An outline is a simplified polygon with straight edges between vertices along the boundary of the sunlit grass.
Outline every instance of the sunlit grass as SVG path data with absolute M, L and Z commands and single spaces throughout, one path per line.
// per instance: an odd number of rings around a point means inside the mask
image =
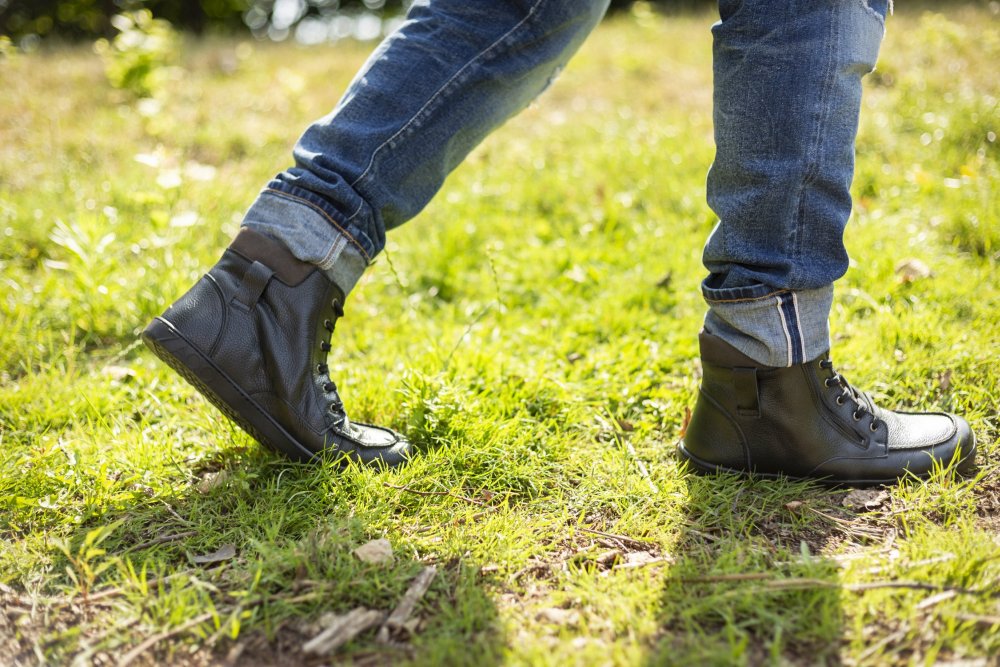
M 837 366 L 884 403 L 917 410 L 946 408 L 968 416 L 981 444 L 981 473 L 973 480 L 900 484 L 866 510 L 844 507 L 845 493 L 799 484 L 692 477 L 672 454 L 698 384 L 696 335 L 702 319 L 700 250 L 714 219 L 704 202 L 704 176 L 712 157 L 710 15 L 620 17 L 601 27 L 545 97 L 478 148 L 419 219 L 390 235 L 388 250 L 350 297 L 330 365 L 354 417 L 407 431 L 422 453 L 408 468 L 391 472 L 292 465 L 263 451 L 135 342 L 138 331 L 214 263 L 261 184 L 283 167 L 299 131 L 330 108 L 367 53 L 359 44 L 314 48 L 189 39 L 156 104 L 141 103 L 108 85 L 99 58 L 83 46 L 0 62 L 0 542 L 0 605 L 6 613 L 0 663 L 124 653 L 147 637 L 210 617 L 158 643 L 145 657 L 184 663 L 192 651 L 221 660 L 236 646 L 264 661 L 301 644 L 322 612 L 393 608 L 423 564 L 437 563 L 439 575 L 418 609 L 422 623 L 401 649 L 376 643 L 369 632 L 347 646 L 339 657 L 427 664 L 761 664 L 907 664 L 998 655 L 1000 508 L 997 472 L 1000 215 L 996 195 L 1000 38 L 989 7 L 954 8 L 947 16 L 918 13 L 899 3 L 876 74 L 868 79 L 858 150 L 855 214 L 847 237 L 853 265 L 839 285 L 832 323 Z M 382 535 L 395 547 L 394 567 L 361 564 L 351 550 Z M 237 555 L 214 569 L 192 561 L 227 544 Z M 896 266 L 916 258 L 933 274 L 905 283 Z M 894 582 L 930 584 L 930 588 L 855 588 Z M 85 596 L 114 588 L 118 594 L 87 602 Z

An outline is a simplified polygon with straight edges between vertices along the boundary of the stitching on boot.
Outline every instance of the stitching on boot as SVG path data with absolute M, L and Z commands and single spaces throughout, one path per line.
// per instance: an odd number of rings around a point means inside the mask
M 756 368 L 742 368 L 738 367 L 732 369 L 734 385 L 736 391 L 737 405 L 737 411 L 740 416 L 758 418 L 760 417 L 759 389 Z

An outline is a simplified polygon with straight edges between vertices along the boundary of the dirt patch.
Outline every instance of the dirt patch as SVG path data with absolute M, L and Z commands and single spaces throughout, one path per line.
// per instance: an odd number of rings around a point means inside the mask
M 977 523 L 984 528 L 995 535 L 1000 535 L 1000 471 L 994 470 L 992 474 L 986 477 L 975 489 Z

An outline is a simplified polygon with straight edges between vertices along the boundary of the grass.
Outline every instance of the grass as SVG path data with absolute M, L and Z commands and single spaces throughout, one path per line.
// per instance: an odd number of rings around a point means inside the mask
M 291 464 L 260 449 L 136 342 L 139 330 L 214 262 L 258 188 L 287 162 L 289 148 L 305 124 L 329 110 L 367 52 L 351 43 L 319 48 L 190 39 L 158 102 L 139 104 L 107 84 L 99 58 L 81 46 L 0 61 L 0 322 L 0 663 L 116 663 L 149 639 L 137 662 L 173 664 L 307 662 L 300 645 L 319 631 L 323 613 L 394 608 L 421 568 L 436 563 L 438 575 L 416 609 L 417 626 L 388 645 L 365 633 L 338 651 L 334 659 L 362 664 L 924 664 L 962 660 L 988 665 L 1000 655 L 999 283 L 998 32 L 993 8 L 971 3 L 942 16 L 899 5 L 876 74 L 867 79 L 849 244 L 853 260 L 832 315 L 835 360 L 851 379 L 891 406 L 959 411 L 971 421 L 981 445 L 981 472 L 966 481 L 941 474 L 923 484 L 901 483 L 854 505 L 843 491 L 803 484 L 692 476 L 680 466 L 673 451 L 698 384 L 700 248 L 715 219 L 704 203 L 704 174 L 712 158 L 709 14 L 662 18 L 641 12 L 603 24 L 547 95 L 478 148 L 419 220 L 391 234 L 388 250 L 350 298 L 330 368 L 354 417 L 403 429 L 422 452 L 410 466 L 390 473 Z M 352 550 L 382 536 L 396 552 L 393 566 L 365 565 Z M 895 268 L 914 258 L 933 274 L 904 283 Z M 228 545 L 234 556 L 210 565 L 195 561 Z

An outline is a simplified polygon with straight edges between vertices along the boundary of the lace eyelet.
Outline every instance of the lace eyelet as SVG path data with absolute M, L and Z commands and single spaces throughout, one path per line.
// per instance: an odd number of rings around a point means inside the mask
M 833 386 L 830 381 L 834 379 L 832 378 L 828 378 L 824 380 L 824 383 L 825 387 L 829 388 Z
M 837 405 L 839 406 L 843 406 L 844 404 L 844 400 L 842 395 L 839 395 L 836 400 Z
M 852 415 L 853 420 L 857 422 L 858 421 L 860 421 L 861 417 L 861 415 L 860 415 L 855 411 Z
M 878 428 L 875 421 L 874 420 L 870 423 L 869 428 L 869 429 L 872 433 L 877 432 Z

